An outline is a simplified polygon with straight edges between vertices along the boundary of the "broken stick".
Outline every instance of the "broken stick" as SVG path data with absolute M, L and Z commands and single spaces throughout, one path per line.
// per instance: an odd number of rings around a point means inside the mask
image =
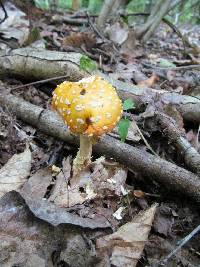
M 130 169 L 140 172 L 147 179 L 156 180 L 164 185 L 166 189 L 175 190 L 195 199 L 198 202 L 200 202 L 200 180 L 198 176 L 161 158 L 154 156 L 147 152 L 143 151 L 121 142 L 109 136 L 106 136 L 101 139 L 99 143 L 94 146 L 94 151 L 98 154 L 105 155 L 108 157 L 112 157 L 126 166 Z M 4 94 L 0 93 L 0 104 L 10 111 L 12 111 L 18 118 L 35 127 L 47 134 L 53 136 L 58 139 L 74 144 L 78 144 L 78 139 L 70 133 L 65 125 L 55 112 L 41 108 L 26 101 L 10 94 Z

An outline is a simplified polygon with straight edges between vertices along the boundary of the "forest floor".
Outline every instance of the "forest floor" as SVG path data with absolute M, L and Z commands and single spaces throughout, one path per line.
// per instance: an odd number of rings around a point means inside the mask
M 196 266 L 200 266 L 200 233 L 194 236 L 170 259 L 162 265 L 161 260 L 174 250 L 178 242 L 194 230 L 200 223 L 200 204 L 180 192 L 173 192 L 153 179 L 146 180 L 145 175 L 127 168 L 111 159 L 100 159 L 95 155 L 96 162 L 82 175 L 91 177 L 95 175 L 107 182 L 96 194 L 92 188 L 81 189 L 80 184 L 76 192 L 58 192 L 59 183 L 64 183 L 68 191 L 66 180 L 70 177 L 72 159 L 76 154 L 77 148 L 43 133 L 36 128 L 17 118 L 17 115 L 0 106 L 0 176 L 0 241 L 0 267 L 13 266 L 42 266 L 112 266 L 129 266 L 124 257 L 136 262 L 132 266 Z M 89 25 L 75 26 L 63 21 L 60 14 L 44 12 L 33 7 L 27 18 L 19 15 L 18 20 L 19 25 L 8 23 L 7 32 L 0 26 L 0 49 L 6 51 L 26 46 L 54 51 L 81 53 L 94 60 L 100 70 L 115 79 L 140 86 L 145 86 L 159 90 L 173 91 L 185 95 L 190 95 L 200 99 L 200 71 L 191 66 L 200 64 L 199 49 L 200 26 L 183 25 L 180 29 L 194 46 L 183 45 L 183 39 L 166 24 L 162 24 L 153 37 L 144 46 L 136 40 L 130 29 L 128 31 L 129 37 L 122 45 L 117 42 L 126 36 L 127 30 L 118 24 L 108 25 L 108 37 L 103 37 L 90 26 L 94 26 L 93 18 L 89 18 Z M 130 145 L 144 151 L 149 151 L 149 146 L 160 157 L 181 167 L 186 168 L 183 157 L 157 124 L 150 113 L 143 113 L 143 119 L 138 112 L 131 108 L 130 112 L 135 117 L 144 139 L 133 125 L 129 130 L 126 142 Z M 17 76 L 11 75 L 0 80 L 0 88 L 37 106 L 51 109 L 51 94 L 56 85 L 50 83 L 35 84 L 19 88 L 28 81 Z M 184 121 L 180 113 L 172 107 L 170 111 L 180 128 L 184 129 L 186 138 L 200 154 L 199 123 Z M 23 27 L 28 28 L 26 21 L 30 21 L 32 31 L 25 43 L 22 39 L 25 37 L 11 30 Z M 128 229 L 122 228 L 120 237 L 119 227 L 128 223 L 133 222 Z M 6 188 L 4 179 L 7 175 L 10 188 Z M 116 131 L 111 136 L 119 139 Z M 135 231 L 133 240 L 128 236 Z M 11 178 L 16 179 L 12 188 Z M 116 238 L 112 237 L 111 233 L 116 233 Z M 181 70 L 175 67 L 185 66 Z M 80 18 L 87 21 L 87 17 Z M 119 260 L 121 253 L 123 260 Z M 55 82 L 60 83 L 62 79 Z M 5 188 L 1 189 L 3 183 Z

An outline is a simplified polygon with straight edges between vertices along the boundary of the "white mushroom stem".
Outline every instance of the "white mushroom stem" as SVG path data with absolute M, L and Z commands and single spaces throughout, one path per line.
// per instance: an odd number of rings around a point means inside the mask
M 73 162 L 73 172 L 75 176 L 78 172 L 79 172 L 86 166 L 91 162 L 92 148 L 92 140 L 90 137 L 81 134 L 80 137 L 80 147 L 76 157 Z

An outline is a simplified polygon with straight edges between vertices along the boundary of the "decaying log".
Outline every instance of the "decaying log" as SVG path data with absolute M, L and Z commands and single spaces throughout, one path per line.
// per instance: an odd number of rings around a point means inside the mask
M 125 165 L 130 169 L 137 171 L 143 174 L 146 179 L 154 179 L 163 184 L 167 189 L 175 190 L 193 198 L 198 202 L 200 202 L 200 180 L 198 176 L 161 158 L 154 156 L 147 152 L 142 151 L 127 144 L 121 142 L 109 136 L 104 136 L 94 147 L 94 151 L 98 154 L 104 155 L 115 158 L 118 161 Z M 74 144 L 78 144 L 78 139 L 69 132 L 60 118 L 54 111 L 46 110 L 21 99 L 10 94 L 2 94 L 0 96 L 0 104 L 10 111 L 11 111 L 20 119 L 30 124 L 49 135 L 51 135 L 58 139 Z
M 88 73 L 81 71 L 79 67 L 81 54 L 77 53 L 69 53 L 34 49 L 30 48 L 25 48 L 23 49 L 19 49 L 13 50 L 7 53 L 5 52 L 0 52 L 0 77 L 5 75 L 20 76 L 28 80 L 37 80 L 50 78 L 63 75 L 66 75 L 70 78 L 66 78 L 66 80 L 76 81 L 88 75 Z M 149 103 L 155 103 L 165 105 L 169 104 L 174 105 L 183 115 L 184 119 L 200 123 L 200 100 L 194 97 L 179 94 L 174 92 L 170 92 L 162 90 L 155 90 L 150 88 L 138 86 L 112 79 L 112 78 L 99 72 L 97 72 L 115 86 L 119 94 L 122 99 L 133 98 L 137 109 L 142 105 Z
M 45 50 L 40 50 L 28 48 L 23 49 L 19 49 L 13 50 L 7 53 L 5 52 L 0 52 L 0 77 L 7 75 L 13 75 L 21 77 L 27 80 L 38 80 L 48 78 L 52 78 L 60 75 L 59 73 L 63 73 L 61 75 L 68 75 L 68 79 L 74 81 L 78 80 L 86 76 L 86 73 L 82 72 L 79 67 L 80 62 L 81 54 L 72 52 L 68 53 L 62 52 L 56 52 Z

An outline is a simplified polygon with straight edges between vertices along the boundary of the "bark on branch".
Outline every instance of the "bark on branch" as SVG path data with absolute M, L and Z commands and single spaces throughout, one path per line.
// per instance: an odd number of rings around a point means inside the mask
M 79 67 L 81 54 L 77 53 L 69 53 L 27 48 L 23 49 L 17 49 L 7 53 L 0 53 L 0 77 L 5 75 L 20 76 L 27 80 L 37 80 L 50 78 L 65 75 L 67 76 L 66 80 L 76 81 L 88 75 L 88 73 L 81 71 Z M 135 103 L 137 109 L 139 109 L 143 104 L 154 103 L 158 105 L 174 105 L 183 115 L 184 119 L 199 123 L 200 123 L 200 100 L 194 97 L 183 95 L 177 93 L 160 90 L 160 91 L 145 87 L 136 86 L 113 79 L 106 75 L 99 72 L 96 72 L 111 83 L 117 90 L 122 99 L 132 98 Z
M 200 178 L 194 174 L 167 161 L 143 151 L 121 142 L 109 136 L 104 136 L 94 147 L 95 152 L 99 154 L 114 158 L 129 168 L 139 172 L 143 174 L 146 179 L 155 179 L 167 188 L 171 190 L 175 190 L 195 199 L 198 202 L 200 202 Z M 0 104 L 5 107 L 10 111 L 11 111 L 20 119 L 30 124 L 49 135 L 51 135 L 58 139 L 68 142 L 72 144 L 77 144 L 78 142 L 77 138 L 70 134 L 66 127 L 57 114 L 52 111 L 41 108 L 12 95 L 8 94 L 0 94 Z
M 168 116 L 159 112 L 157 112 L 155 117 L 158 123 L 160 124 L 161 128 L 165 134 L 167 134 L 168 139 L 173 143 L 174 143 L 179 152 L 181 153 L 184 159 L 184 161 L 190 170 L 196 173 L 200 176 L 200 155 L 196 149 L 192 146 L 186 138 L 184 129 L 179 129 L 174 120 Z

